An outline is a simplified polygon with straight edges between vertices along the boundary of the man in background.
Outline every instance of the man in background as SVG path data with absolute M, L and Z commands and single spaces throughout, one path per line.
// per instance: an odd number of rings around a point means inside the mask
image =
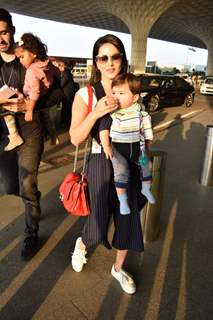
M 41 214 L 40 203 L 41 194 L 37 185 L 37 180 L 38 170 L 43 150 L 43 136 L 39 112 L 35 112 L 32 121 L 26 123 L 23 113 L 15 113 L 15 116 L 18 130 L 24 142 L 13 151 L 0 151 L 0 193 L 7 194 L 14 194 L 20 196 L 24 202 L 25 210 L 25 236 L 21 253 L 21 257 L 26 260 L 30 258 L 36 253 L 38 246 L 38 241 L 39 219 Z M 10 87 L 16 88 L 21 92 L 23 87 L 25 72 L 22 66 L 14 53 L 14 40 L 15 28 L 12 22 L 12 18 L 10 14 L 7 10 L 0 8 L 0 87 L 6 84 Z M 8 133 L 3 118 L 0 118 L 0 143 L 3 144 L 4 138 Z M 19 111 L 19 105 L 14 106 L 14 111 Z
M 76 84 L 73 79 L 73 77 L 71 73 L 71 70 L 64 64 L 66 63 L 60 60 L 59 60 L 56 62 L 61 74 L 61 87 L 63 91 L 64 95 L 64 97 L 62 100 L 61 121 L 61 122 L 64 127 L 68 127 L 70 125 L 71 121 L 72 105 L 74 98 L 76 90 Z

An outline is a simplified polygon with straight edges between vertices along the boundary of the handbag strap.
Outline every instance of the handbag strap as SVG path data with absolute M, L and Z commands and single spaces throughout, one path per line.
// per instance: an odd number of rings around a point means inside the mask
M 88 112 L 89 114 L 92 110 L 93 98 L 93 90 L 91 85 L 90 84 L 87 86 L 88 94 Z M 85 146 L 84 153 L 83 166 L 81 174 L 82 174 L 82 181 L 85 174 L 86 165 L 87 153 L 88 148 L 89 144 L 89 138 L 87 138 Z M 76 146 L 74 162 L 74 166 L 73 170 L 75 173 L 77 166 L 78 154 L 79 146 Z
M 88 112 L 89 114 L 92 110 L 93 98 L 93 89 L 91 85 L 90 84 L 87 86 L 88 92 Z
M 89 137 L 86 141 L 84 152 L 84 154 L 83 165 L 81 174 L 84 175 L 85 173 L 86 164 L 87 152 L 89 144 Z M 78 153 L 79 148 L 80 147 L 76 146 L 75 155 L 74 162 L 74 166 L 73 171 L 75 172 L 77 167 Z

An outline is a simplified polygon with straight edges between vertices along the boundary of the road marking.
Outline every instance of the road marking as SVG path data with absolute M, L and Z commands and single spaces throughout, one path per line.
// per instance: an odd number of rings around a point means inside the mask
M 41 161 L 40 162 L 39 169 L 39 173 L 42 173 L 47 171 L 55 167 L 51 164 L 47 162 Z
M 152 288 L 150 294 L 149 301 L 144 319 L 145 320 L 156 320 L 158 319 L 161 303 L 162 296 L 166 277 L 166 272 L 168 267 L 169 259 L 171 252 L 172 244 L 174 233 L 174 229 L 175 221 L 177 213 L 177 200 L 171 209 L 169 218 L 165 232 L 164 239 L 167 239 L 163 243 L 162 249 L 161 251 L 161 255 L 159 259 L 158 264 L 155 269 L 155 274 L 153 278 Z M 152 306 L 155 305 L 155 308 Z
M 156 126 L 153 128 L 153 132 L 158 132 L 166 129 L 170 127 L 178 124 L 182 121 L 193 117 L 204 111 L 204 109 L 197 109 L 199 110 L 192 111 L 182 115 L 177 119 L 173 119 Z
M 5 306 L 16 293 L 24 284 L 27 280 L 32 274 L 47 257 L 50 253 L 57 245 L 64 236 L 75 222 L 77 218 L 75 219 L 71 219 L 70 216 L 67 216 L 60 225 L 51 235 L 47 242 L 39 251 L 35 256 L 35 257 L 30 260 L 22 270 L 14 279 L 10 284 L 0 296 L 0 310 L 2 310 Z
M 0 262 L 19 244 L 22 240 L 23 237 L 24 236 L 20 235 L 14 239 L 9 245 L 0 252 Z
M 186 318 L 187 304 L 187 276 L 188 278 L 187 271 L 187 244 L 185 241 L 184 244 L 182 254 L 182 263 L 181 267 L 180 284 L 177 302 L 176 313 L 175 320 L 181 319 L 185 319 Z

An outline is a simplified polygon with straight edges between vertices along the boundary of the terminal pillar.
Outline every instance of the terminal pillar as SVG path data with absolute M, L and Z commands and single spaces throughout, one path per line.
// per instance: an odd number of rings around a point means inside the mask
M 209 41 L 207 45 L 208 51 L 207 67 L 206 71 L 206 75 L 213 75 L 213 41 L 211 41 L 213 40 Z
M 131 71 L 135 73 L 144 73 L 146 68 L 146 56 L 147 46 L 148 32 L 141 30 L 141 29 L 138 24 L 136 29 L 136 25 L 131 31 L 132 39 L 131 61 Z
M 161 15 L 165 12 L 173 5 L 175 0 L 169 0 L 165 1 L 161 0 L 152 0 L 148 1 L 134 0 L 135 1 L 127 0 L 108 0 L 107 5 L 107 10 L 114 16 L 116 16 L 124 22 L 128 28 L 131 34 L 132 38 L 132 47 L 131 54 L 130 71 L 136 73 L 145 73 L 146 61 L 147 41 L 149 33 L 152 27 Z

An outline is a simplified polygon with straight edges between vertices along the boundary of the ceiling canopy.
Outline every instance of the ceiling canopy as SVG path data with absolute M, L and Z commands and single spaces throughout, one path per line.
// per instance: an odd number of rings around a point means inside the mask
M 46 19 L 85 26 L 98 28 L 127 33 L 129 33 L 127 25 L 118 17 L 109 13 L 106 9 L 107 2 L 99 0 L 64 0 L 60 1 L 56 0 L 39 0 L 35 1 L 17 0 L 11 0 L 9 1 L 1 0 L 1 6 L 12 12 Z M 160 17 L 155 23 L 150 30 L 149 37 L 188 45 L 202 48 L 206 48 L 205 39 L 207 34 L 213 34 L 213 0 L 198 0 L 176 1 L 174 0 L 174 4 L 164 13 Z M 143 3 L 150 3 L 148 0 L 140 2 Z

